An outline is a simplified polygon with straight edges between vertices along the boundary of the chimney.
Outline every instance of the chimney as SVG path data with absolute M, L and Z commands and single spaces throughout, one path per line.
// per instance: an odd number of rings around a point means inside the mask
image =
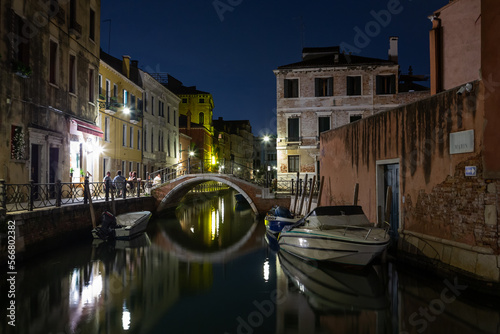
M 392 61 L 397 64 L 398 62 L 398 41 L 399 37 L 396 37 L 394 36 L 389 38 L 390 42 L 390 47 L 388 52 L 389 60 Z
M 127 55 L 125 55 L 123 56 L 122 67 L 122 74 L 124 75 L 128 78 L 130 78 L 130 59 L 131 57 Z

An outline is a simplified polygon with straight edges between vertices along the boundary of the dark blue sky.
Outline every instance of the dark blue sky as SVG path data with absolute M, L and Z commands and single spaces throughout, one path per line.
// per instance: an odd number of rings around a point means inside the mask
M 429 74 L 429 43 L 428 39 L 431 23 L 427 17 L 434 11 L 447 4 L 449 0 L 343 0 L 275 0 L 267 1 L 245 0 L 102 0 L 101 5 L 101 21 L 111 19 L 111 43 L 108 43 L 110 22 L 101 22 L 101 48 L 118 58 L 126 54 L 139 61 L 139 67 L 148 72 L 167 72 L 183 82 L 187 86 L 195 85 L 198 89 L 212 93 L 214 100 L 214 118 L 222 117 L 227 120 L 249 119 L 255 135 L 276 132 L 276 80 L 272 71 L 279 66 L 300 61 L 302 47 L 336 46 L 352 47 L 353 53 L 364 56 L 386 59 L 390 36 L 399 36 L 399 63 L 404 74 L 411 64 L 415 74 Z M 362 37 L 359 31 L 367 34 Z

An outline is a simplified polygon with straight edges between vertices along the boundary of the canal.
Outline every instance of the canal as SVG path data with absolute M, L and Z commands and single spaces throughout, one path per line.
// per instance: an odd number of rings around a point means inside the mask
M 62 248 L 29 261 L 17 270 L 15 286 L 15 328 L 7 323 L 12 320 L 2 315 L 0 333 L 113 333 L 218 333 L 222 334 L 251 333 L 475 333 L 500 333 L 498 300 L 475 297 L 473 291 L 457 277 L 440 278 L 399 266 L 389 260 L 378 262 L 362 271 L 330 266 L 314 267 L 277 249 L 276 245 L 267 239 L 263 220 L 257 220 L 250 207 L 236 203 L 233 190 L 216 193 L 194 194 L 166 217 L 151 220 L 146 234 L 131 241 L 110 244 L 88 240 Z M 2 277 L 0 305 L 4 315 L 9 305 L 7 299 L 7 277 Z

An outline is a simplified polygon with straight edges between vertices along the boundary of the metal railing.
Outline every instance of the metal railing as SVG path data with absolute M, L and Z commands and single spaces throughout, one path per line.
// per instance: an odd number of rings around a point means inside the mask
M 32 181 L 27 184 L 7 184 L 4 180 L 0 180 L 0 208 L 7 212 L 24 211 L 32 211 L 36 209 L 50 207 L 59 207 L 64 205 L 79 204 L 89 204 L 89 193 L 93 202 L 105 201 L 109 201 L 112 197 L 126 199 L 126 198 L 146 196 L 150 193 L 145 181 L 139 180 L 133 181 L 113 182 L 109 180 L 106 182 L 89 182 L 88 176 L 83 183 L 64 183 L 60 181 L 53 183 L 35 183 Z

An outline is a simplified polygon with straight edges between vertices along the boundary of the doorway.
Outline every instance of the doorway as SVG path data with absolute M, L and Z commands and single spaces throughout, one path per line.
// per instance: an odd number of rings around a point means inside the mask
M 390 159 L 392 160 L 380 161 L 377 162 L 377 205 L 379 212 L 379 226 L 384 227 L 386 221 L 388 222 L 390 227 L 390 234 L 392 239 L 397 240 L 399 236 L 398 231 L 400 224 L 399 201 L 400 201 L 399 178 L 399 159 Z M 391 187 L 392 201 L 389 210 L 389 216 L 386 217 L 387 188 Z

